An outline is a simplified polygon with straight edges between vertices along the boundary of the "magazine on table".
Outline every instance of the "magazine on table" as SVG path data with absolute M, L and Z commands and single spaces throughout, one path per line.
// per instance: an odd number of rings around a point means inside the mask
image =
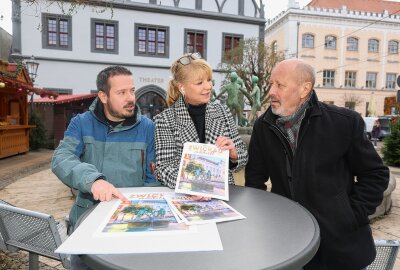
M 228 178 L 229 164 L 229 151 L 220 149 L 214 145 L 188 142 L 184 144 L 184 148 L 182 153 L 176 185 L 174 192 L 214 198 L 218 199 L 229 200 Z
M 168 194 L 173 194 L 170 189 L 163 187 L 140 187 L 136 188 L 121 188 L 119 189 L 131 202 L 125 203 L 118 199 L 101 202 L 84 217 L 80 224 L 68 238 L 57 248 L 56 253 L 73 254 L 117 254 L 140 253 L 179 252 L 222 250 L 222 244 L 216 224 L 210 224 L 188 225 L 182 222 L 178 224 L 174 215 L 164 197 Z
M 180 218 L 188 225 L 197 224 L 212 223 L 235 220 L 246 218 L 236 210 L 223 201 L 218 199 L 212 199 L 208 201 L 203 201 L 193 200 L 192 196 L 183 194 L 176 194 L 172 195 L 164 196 L 173 211 L 171 211 L 179 217 L 176 218 Z
M 121 232 L 130 233 L 161 232 L 183 231 L 189 229 L 181 220 L 176 218 L 165 199 L 165 195 L 174 194 L 170 192 L 148 192 L 144 193 L 134 193 L 126 195 L 130 203 L 119 202 L 108 216 L 100 227 L 97 235 L 102 235 Z

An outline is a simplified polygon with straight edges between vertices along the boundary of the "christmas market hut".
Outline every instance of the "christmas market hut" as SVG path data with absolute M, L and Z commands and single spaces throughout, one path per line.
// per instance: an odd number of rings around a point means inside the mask
M 65 131 L 68 126 L 71 119 L 76 115 L 84 112 L 88 110 L 90 105 L 97 96 L 97 92 L 93 94 L 86 94 L 64 95 L 59 95 L 57 99 L 53 99 L 48 97 L 33 100 L 33 107 L 36 113 L 41 119 L 47 132 L 47 139 L 53 142 L 54 147 L 57 147 L 60 141 L 63 137 Z
M 23 64 L 16 64 L 0 61 L 0 158 L 6 157 L 29 151 L 29 133 L 30 129 L 35 127 L 28 124 L 28 105 L 27 100 L 29 95 L 37 94 L 43 97 L 48 96 L 52 98 L 57 98 L 58 94 L 51 91 L 47 91 L 39 88 L 34 88 L 31 80 L 26 69 Z

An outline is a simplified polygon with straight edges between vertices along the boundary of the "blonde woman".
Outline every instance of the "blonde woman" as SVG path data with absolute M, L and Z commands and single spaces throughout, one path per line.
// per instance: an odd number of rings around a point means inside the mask
M 169 82 L 169 86 L 167 96 L 167 103 L 169 107 L 155 117 L 156 172 L 158 181 L 171 188 L 175 187 L 179 166 L 180 159 L 184 142 L 197 142 L 210 144 L 214 144 L 220 148 L 229 150 L 229 156 L 230 160 L 229 169 L 229 183 L 234 184 L 232 173 L 239 170 L 244 167 L 247 161 L 247 150 L 245 145 L 239 135 L 231 114 L 228 108 L 224 105 L 210 101 L 212 92 L 212 67 L 197 53 L 186 54 L 174 61 L 171 67 L 172 78 Z

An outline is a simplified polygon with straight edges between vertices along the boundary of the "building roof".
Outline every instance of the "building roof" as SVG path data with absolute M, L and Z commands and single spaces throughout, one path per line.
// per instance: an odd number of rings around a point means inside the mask
M 389 14 L 394 14 L 396 13 L 400 15 L 400 2 L 389 1 L 379 0 L 313 0 L 306 6 L 313 7 L 338 9 L 340 9 L 345 5 L 348 9 L 346 10 L 361 11 L 379 13 L 383 13 L 384 10 L 387 10 Z
M 45 103 L 57 104 L 70 103 L 70 102 L 82 100 L 89 99 L 97 97 L 97 93 L 93 93 L 95 94 L 85 94 L 65 95 L 60 95 L 55 99 L 50 98 L 46 97 L 44 98 L 34 99 L 33 101 L 35 104 L 40 103 L 44 104 Z
M 29 76 L 25 66 L 22 64 L 4 62 L 0 60 L 0 82 L 5 84 L 2 86 L 5 87 L 15 89 L 19 92 L 29 94 L 29 95 L 33 93 L 39 95 L 43 97 L 47 96 L 55 98 L 58 96 L 58 93 L 52 91 L 34 87 L 33 83 Z

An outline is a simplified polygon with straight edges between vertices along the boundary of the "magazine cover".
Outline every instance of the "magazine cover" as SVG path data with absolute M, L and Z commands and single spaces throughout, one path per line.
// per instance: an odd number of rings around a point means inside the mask
M 128 194 L 127 197 L 131 203 L 124 203 L 120 201 L 116 208 L 112 213 L 106 224 L 101 227 L 101 233 L 139 232 L 167 231 L 186 230 L 189 228 L 180 221 L 179 223 L 176 219 L 164 197 L 165 193 L 156 192 L 152 193 L 142 193 Z
M 167 227 L 164 221 L 160 222 L 156 221 L 162 216 L 170 216 L 167 212 L 168 208 L 164 208 L 166 213 L 159 204 L 151 204 L 148 202 L 160 199 L 166 194 L 173 194 L 170 189 L 163 187 L 138 187 L 134 188 L 118 188 L 124 195 L 132 201 L 141 201 L 137 206 L 148 205 L 141 209 L 130 209 L 142 217 L 137 219 L 130 217 L 127 221 L 131 220 L 137 224 L 133 226 L 134 231 L 129 231 L 130 228 L 126 227 L 118 232 L 102 232 L 108 223 L 121 224 L 110 218 L 115 213 L 118 208 L 120 212 L 133 204 L 129 204 L 124 208 L 120 206 L 121 201 L 117 199 L 101 202 L 88 213 L 84 214 L 84 219 L 69 237 L 57 248 L 56 253 L 73 254 L 119 254 L 142 253 L 181 252 L 223 250 L 222 244 L 216 224 L 211 223 L 187 226 L 185 223 L 179 224 L 189 228 L 185 230 L 170 230 L 172 222 L 168 219 L 169 223 Z M 147 228 L 142 231 L 137 229 L 138 227 Z M 166 228 L 166 231 L 158 230 L 161 227 Z M 143 227 L 143 221 L 148 224 Z M 152 221 L 154 225 L 149 225 Z
M 220 150 L 214 145 L 188 142 L 184 144 L 175 190 L 175 192 L 180 193 L 202 196 L 220 199 L 229 200 L 228 180 L 229 160 L 229 150 Z
M 195 224 L 199 224 L 220 222 L 240 219 L 244 219 L 245 217 L 233 208 L 223 201 L 217 199 L 213 199 L 209 201 L 201 201 L 193 200 L 191 196 L 185 195 L 175 194 L 177 195 L 166 196 L 166 199 L 171 208 L 174 209 L 173 213 L 177 213 L 180 218 L 188 225 Z

